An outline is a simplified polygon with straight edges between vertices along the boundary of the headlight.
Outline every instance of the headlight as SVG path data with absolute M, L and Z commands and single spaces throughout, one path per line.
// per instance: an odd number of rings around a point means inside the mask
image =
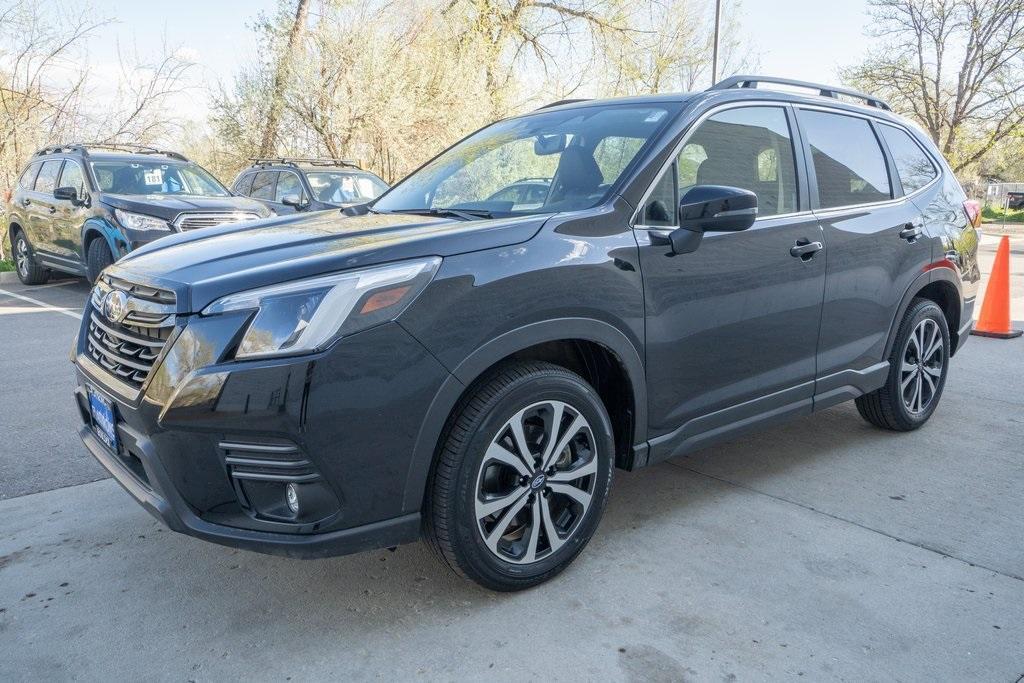
M 226 296 L 212 303 L 202 311 L 202 315 L 213 315 L 231 311 L 256 310 L 235 354 L 235 358 L 240 359 L 308 353 L 322 349 L 338 338 L 396 318 L 430 282 L 442 260 L 438 256 L 355 270 L 256 289 Z
M 170 225 L 166 220 L 146 215 L 128 212 L 120 209 L 115 209 L 114 213 L 117 220 L 123 227 L 138 230 L 170 230 Z

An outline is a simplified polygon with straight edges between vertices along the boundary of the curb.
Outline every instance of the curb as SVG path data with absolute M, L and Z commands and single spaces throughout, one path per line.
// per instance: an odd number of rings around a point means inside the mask
M 984 222 L 981 229 L 984 234 L 1015 237 L 1024 237 L 1024 224 L 1019 223 L 1015 224 L 1011 223 L 1003 224 L 997 221 L 991 222 Z
M 17 275 L 13 270 L 8 272 L 0 272 L 0 284 L 6 284 L 19 282 L 18 281 Z

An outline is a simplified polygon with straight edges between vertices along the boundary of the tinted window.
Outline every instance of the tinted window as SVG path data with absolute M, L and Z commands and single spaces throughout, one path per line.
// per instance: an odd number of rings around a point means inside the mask
M 51 193 L 55 189 L 58 176 L 61 168 L 62 160 L 50 160 L 43 163 L 35 182 L 34 190 L 38 192 Z
M 387 189 L 387 185 L 373 174 L 362 172 L 350 172 L 320 171 L 307 173 L 306 178 L 312 190 L 318 201 L 328 203 L 343 204 L 364 202 L 378 197 Z
M 881 201 L 891 198 L 891 190 L 884 156 L 869 123 L 865 119 L 837 114 L 805 110 L 800 113 L 801 124 L 805 131 L 810 145 L 818 185 L 820 205 L 824 208 L 846 206 Z
M 263 172 L 256 173 L 249 197 L 270 201 L 274 201 L 274 192 L 277 176 L 277 172 Z
M 75 189 L 79 198 L 83 197 L 85 193 L 85 185 L 82 171 L 78 164 L 69 160 L 65 164 L 59 181 L 57 187 L 71 187 Z
M 654 187 L 644 207 L 644 213 L 641 223 L 649 226 L 675 226 L 677 209 L 674 164 L 662 177 Z
M 296 174 L 288 172 L 282 172 L 279 177 L 275 195 L 275 201 L 281 203 L 284 197 L 293 196 L 301 199 L 303 192 L 301 182 Z
M 680 180 L 680 197 L 691 185 L 721 185 L 741 188 L 754 192 L 758 198 L 758 216 L 768 216 L 798 211 L 797 178 L 793 145 L 785 112 L 782 108 L 765 106 L 731 109 L 715 114 L 697 128 L 677 158 Z
M 241 195 L 249 195 L 251 190 L 253 180 L 255 174 L 249 173 L 243 175 L 238 179 L 233 187 L 234 192 Z
M 937 175 L 937 171 L 929 158 L 921 148 L 906 131 L 886 125 L 881 125 L 880 129 L 895 163 L 905 195 L 910 194 L 928 184 Z
M 31 189 L 33 185 L 37 173 L 43 162 L 34 162 L 26 168 L 19 180 L 19 185 L 24 189 Z

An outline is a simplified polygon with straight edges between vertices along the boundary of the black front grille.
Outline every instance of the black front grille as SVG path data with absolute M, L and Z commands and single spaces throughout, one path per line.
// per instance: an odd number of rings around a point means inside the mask
M 111 322 L 98 315 L 94 308 L 90 307 L 90 316 L 87 348 L 90 356 L 101 366 L 122 381 L 136 388 L 141 388 L 172 332 L 173 327 L 147 327 Z

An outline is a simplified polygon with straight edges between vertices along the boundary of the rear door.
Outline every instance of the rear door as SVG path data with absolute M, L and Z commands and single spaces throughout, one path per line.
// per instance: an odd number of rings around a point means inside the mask
M 274 206 L 276 186 L 279 175 L 277 171 L 261 171 L 255 174 L 249 194 L 252 199 L 258 200 L 269 206 Z
M 791 109 L 784 105 L 747 105 L 719 110 L 700 123 L 684 142 L 674 161 L 644 199 L 636 229 L 644 281 L 646 316 L 646 344 L 652 460 L 672 456 L 733 425 L 753 424 L 769 415 L 810 413 L 815 374 L 815 358 L 825 275 L 824 250 L 793 256 L 794 246 L 823 241 L 817 219 L 805 207 L 801 178 L 802 158 L 795 154 L 797 134 Z M 693 253 L 674 255 L 671 248 L 650 239 L 653 231 L 667 232 L 677 225 L 677 202 L 688 187 L 699 184 L 735 186 L 757 193 L 760 214 L 752 227 L 743 232 L 706 232 L 699 247 Z
M 931 261 L 931 242 L 926 233 L 920 209 L 903 192 L 895 168 L 886 154 L 879 123 L 868 116 L 842 111 L 807 107 L 798 109 L 812 189 L 811 200 L 828 245 L 827 272 L 819 346 L 816 407 L 822 407 L 849 397 L 845 387 L 868 381 L 864 376 L 884 371 L 883 356 L 891 324 L 906 290 Z

